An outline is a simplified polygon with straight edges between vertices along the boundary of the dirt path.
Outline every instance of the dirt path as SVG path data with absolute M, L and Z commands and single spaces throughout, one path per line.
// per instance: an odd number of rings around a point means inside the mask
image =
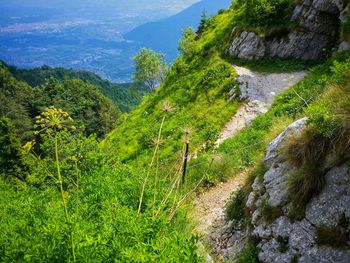
M 231 197 L 232 193 L 238 191 L 243 185 L 246 177 L 247 176 L 243 173 L 231 178 L 227 181 L 219 184 L 215 187 L 209 189 L 199 194 L 194 202 L 196 208 L 194 211 L 193 216 L 196 220 L 198 224 L 197 231 L 201 234 L 206 235 L 213 231 L 211 228 L 220 225 L 225 221 L 225 217 L 224 208 Z
M 241 106 L 233 117 L 225 126 L 221 133 L 219 138 L 216 143 L 218 146 L 227 139 L 232 137 L 240 130 L 250 124 L 253 119 L 262 114 L 268 111 L 276 95 L 280 94 L 288 88 L 301 80 L 306 75 L 306 71 L 289 73 L 280 73 L 266 74 L 255 72 L 242 67 L 233 66 L 239 75 L 238 80 L 241 84 L 242 97 L 247 98 L 247 103 Z M 193 203 L 195 207 L 192 217 L 196 225 L 195 231 L 203 236 L 204 242 L 210 245 L 212 250 L 218 258 L 225 258 L 225 252 L 229 246 L 229 240 L 219 236 L 226 223 L 225 210 L 227 203 L 230 199 L 242 186 L 246 179 L 246 173 L 241 173 L 234 176 L 227 181 L 203 192 L 197 196 Z
M 305 71 L 289 73 L 274 73 L 270 74 L 255 72 L 243 67 L 235 66 L 234 67 L 239 76 L 238 80 L 241 84 L 242 98 L 247 98 L 248 102 L 240 107 L 235 115 L 225 126 L 223 130 L 220 134 L 220 136 L 216 143 L 218 146 L 227 139 L 235 135 L 240 130 L 250 124 L 252 120 L 256 118 L 257 116 L 267 112 L 274 100 L 275 96 L 285 91 L 289 87 L 297 83 L 306 75 Z

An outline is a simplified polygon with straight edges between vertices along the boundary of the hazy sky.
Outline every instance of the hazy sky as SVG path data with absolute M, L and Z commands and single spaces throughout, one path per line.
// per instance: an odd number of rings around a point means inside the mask
M 156 20 L 173 15 L 201 0 L 0 0 L 0 10 L 2 14 L 0 18 L 0 26 L 11 25 L 19 22 L 17 17 L 22 18 L 21 23 L 30 21 L 25 17 L 38 17 L 43 18 L 47 21 L 51 21 L 60 18 L 68 19 L 70 20 L 75 18 L 84 19 L 101 20 L 112 19 L 124 17 L 128 17 L 130 21 L 134 21 L 137 25 L 146 22 Z
M 89 9 L 93 8 L 100 9 L 104 9 L 106 10 L 111 8 L 114 9 L 124 8 L 128 10 L 157 9 L 176 11 L 179 11 L 189 6 L 194 3 L 200 0 L 8 0 L 0 0 L 0 7 L 34 7 L 49 8 L 70 9 L 68 8 Z

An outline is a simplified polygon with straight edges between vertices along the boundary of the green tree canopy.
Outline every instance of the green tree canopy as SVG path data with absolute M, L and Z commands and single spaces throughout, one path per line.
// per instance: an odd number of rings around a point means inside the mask
M 179 49 L 182 54 L 186 56 L 191 56 L 195 55 L 198 51 L 199 49 L 198 45 L 196 41 L 197 35 L 193 30 L 192 28 L 186 28 L 183 32 L 183 34 L 181 39 L 179 42 Z
M 199 35 L 203 33 L 205 30 L 207 26 L 208 18 L 208 16 L 205 10 L 203 10 L 201 16 L 200 24 L 199 25 L 196 33 Z
M 16 135 L 16 131 L 15 127 L 10 119 L 6 117 L 1 117 L 0 120 L 0 170 L 4 172 L 6 177 L 13 176 L 21 180 L 24 180 L 26 175 L 27 167 L 24 161 L 23 155 L 21 149 L 21 145 L 19 139 Z
M 0 64 L 0 117 L 5 116 L 11 119 L 17 131 L 18 137 L 24 142 L 33 139 L 32 123 L 34 117 L 38 115 L 48 107 L 53 106 L 60 108 L 69 113 L 76 121 L 80 127 L 84 127 L 84 134 L 88 136 L 92 134 L 96 134 L 98 138 L 102 138 L 111 130 L 116 126 L 121 114 L 117 107 L 107 98 L 103 95 L 97 87 L 81 80 L 73 79 L 65 79 L 61 81 L 54 78 L 47 79 L 44 84 L 33 88 L 23 81 L 19 81 L 13 77 L 9 71 L 5 66 Z
M 139 52 L 134 58 L 135 66 L 135 72 L 133 76 L 134 83 L 142 84 L 146 85 L 151 91 L 161 82 L 163 81 L 166 74 L 168 68 L 166 63 L 164 54 L 158 53 L 150 49 L 142 48 Z

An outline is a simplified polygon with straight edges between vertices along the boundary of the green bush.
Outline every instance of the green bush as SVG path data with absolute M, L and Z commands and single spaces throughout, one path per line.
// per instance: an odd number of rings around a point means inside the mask
M 246 1 L 240 0 L 234 2 L 233 7 L 238 15 L 237 19 L 240 25 L 244 28 L 249 28 L 253 27 L 258 29 L 260 28 L 265 29 L 272 26 L 289 25 L 292 12 L 295 5 L 294 1 L 288 0 L 250 0 Z
M 13 177 L 17 178 L 21 180 L 25 180 L 27 176 L 29 169 L 24 157 L 21 146 L 20 141 L 16 134 L 16 130 L 15 127 L 10 119 L 6 117 L 1 117 L 0 120 L 0 167 L 1 171 L 0 175 L 7 177 Z

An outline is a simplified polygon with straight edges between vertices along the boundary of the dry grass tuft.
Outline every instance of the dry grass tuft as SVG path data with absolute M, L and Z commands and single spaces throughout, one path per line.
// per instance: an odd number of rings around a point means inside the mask
M 315 195 L 319 194 L 322 190 L 325 182 L 325 178 L 323 172 L 316 166 L 305 166 L 300 169 L 289 178 L 288 187 L 289 194 L 292 201 L 292 207 L 289 213 L 289 217 L 293 220 L 299 220 L 303 218 L 305 213 L 305 209 L 307 204 L 311 199 Z
M 283 155 L 290 164 L 298 168 L 298 171 L 291 176 L 289 180 L 289 192 L 292 203 L 292 208 L 289 215 L 293 219 L 300 219 L 304 216 L 305 208 L 310 199 L 321 192 L 325 181 L 324 177 L 330 168 L 343 163 L 350 158 L 350 85 L 346 85 L 342 87 L 331 86 L 320 99 L 316 104 L 309 108 L 310 123 L 306 129 L 301 133 L 290 136 L 281 150 Z
M 321 226 L 316 228 L 316 243 L 319 245 L 326 245 L 334 247 L 343 247 L 347 246 L 347 243 L 348 239 L 346 230 L 344 228 L 337 226 L 335 227 Z
M 325 160 L 328 153 L 330 149 L 331 145 L 330 139 L 323 136 L 315 133 L 315 127 L 308 127 L 306 130 L 299 134 L 295 134 L 290 137 L 282 149 L 282 153 L 289 163 L 298 168 L 302 167 L 303 165 L 315 163 L 321 163 Z

